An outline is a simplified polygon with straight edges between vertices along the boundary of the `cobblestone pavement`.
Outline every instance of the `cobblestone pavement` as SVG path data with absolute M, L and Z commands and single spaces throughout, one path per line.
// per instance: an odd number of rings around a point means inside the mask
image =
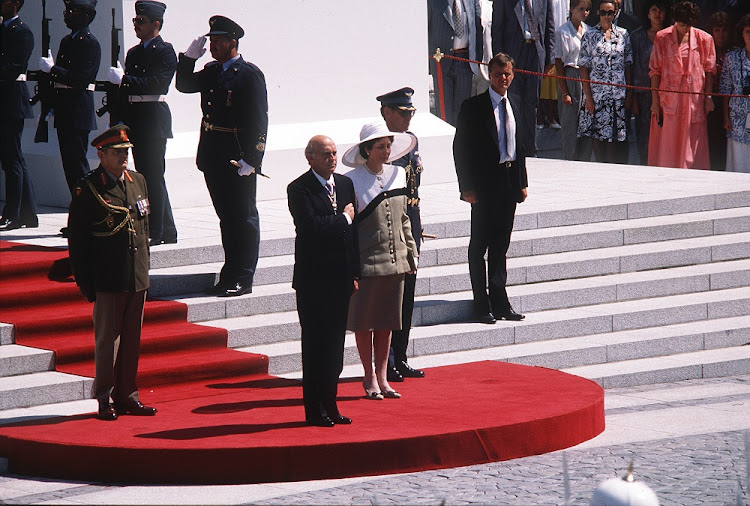
M 750 375 L 722 378 L 695 380 L 606 391 L 606 415 L 609 428 L 599 437 L 573 449 L 503 462 L 450 469 L 395 475 L 311 482 L 226 486 L 130 486 L 61 482 L 0 475 L 0 503 L 10 504 L 367 504 L 563 504 L 565 500 L 563 472 L 563 453 L 567 458 L 570 480 L 570 504 L 587 504 L 594 488 L 605 479 L 623 476 L 632 459 L 636 479 L 644 481 L 656 492 L 663 504 L 750 504 L 748 488 L 747 440 L 750 436 L 750 414 L 741 430 L 722 430 L 719 411 L 728 405 L 750 410 Z M 664 417 L 676 409 L 698 418 L 699 432 L 655 439 L 646 433 L 663 425 Z M 634 416 L 643 422 L 643 435 L 636 428 L 628 444 L 610 444 L 621 439 L 621 420 Z
M 630 461 L 634 461 L 636 479 L 645 481 L 657 494 L 662 504 L 735 504 L 738 482 L 742 482 L 742 505 L 748 502 L 744 452 L 744 432 L 732 432 L 670 439 L 654 442 L 623 445 L 587 450 L 570 450 L 565 453 L 569 465 L 571 504 L 587 504 L 595 487 L 604 480 L 624 475 Z M 503 504 L 563 504 L 565 500 L 562 459 L 563 451 L 552 454 L 530 457 L 504 462 L 395 476 L 320 491 L 284 496 L 282 500 L 285 504 L 456 504 L 482 503 Z M 278 504 L 277 498 L 256 504 Z

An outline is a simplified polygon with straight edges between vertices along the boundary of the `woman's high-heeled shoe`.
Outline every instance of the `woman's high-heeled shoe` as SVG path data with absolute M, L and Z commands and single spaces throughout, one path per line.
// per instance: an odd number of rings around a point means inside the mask
M 397 399 L 402 397 L 401 394 L 394 390 L 387 390 L 382 392 L 383 396 L 389 398 Z
M 364 381 L 363 382 L 363 387 L 365 391 L 365 398 L 372 400 L 382 400 L 384 399 L 383 395 L 380 391 L 376 390 L 368 390 L 368 389 Z

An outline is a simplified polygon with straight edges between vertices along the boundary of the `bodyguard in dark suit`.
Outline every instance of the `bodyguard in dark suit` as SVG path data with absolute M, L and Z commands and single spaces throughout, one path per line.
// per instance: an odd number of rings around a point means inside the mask
M 148 0 L 140 0 L 135 3 L 134 29 L 140 43 L 129 50 L 126 57 L 124 70 L 120 67 L 110 67 L 108 79 L 112 83 L 120 86 L 121 98 L 125 106 L 123 122 L 130 127 L 133 156 L 136 170 L 145 177 L 149 190 L 149 199 L 151 204 L 150 225 L 150 246 L 177 242 L 177 233 L 164 177 L 165 171 L 165 156 L 167 139 L 172 137 L 172 119 L 166 96 L 177 66 L 177 58 L 172 45 L 164 41 L 159 34 L 163 24 L 166 7 L 165 3 Z
M 146 183 L 139 173 L 127 170 L 128 148 L 132 146 L 128 138 L 128 128 L 121 123 L 104 132 L 92 142 L 100 159 L 100 166 L 77 183 L 69 210 L 69 254 L 76 282 L 82 295 L 94 303 L 95 364 L 96 368 L 95 395 L 99 403 L 98 417 L 103 420 L 113 420 L 122 415 L 155 415 L 156 409 L 141 405 L 136 381 L 144 303 L 149 281 L 148 217 L 149 207 Z
M 288 203 L 296 228 L 295 261 L 292 285 L 297 295 L 297 307 L 302 332 L 303 398 L 306 422 L 311 425 L 329 427 L 335 424 L 349 424 L 352 420 L 340 414 L 336 401 L 338 379 L 343 367 L 343 352 L 350 295 L 357 290 L 360 271 L 358 244 L 353 226 L 355 197 L 353 183 L 348 177 L 334 174 L 337 163 L 337 151 L 335 143 L 327 136 L 315 136 L 309 142 L 304 153 L 312 169 L 287 185 Z
M 202 122 L 197 157 L 197 168 L 202 171 L 220 223 L 225 259 L 219 281 L 209 292 L 223 296 L 236 296 L 250 292 L 257 263 L 260 239 L 258 214 L 256 204 L 256 174 L 260 174 L 268 125 L 267 93 L 264 75 L 257 66 L 243 60 L 238 51 L 238 41 L 244 34 L 243 28 L 224 16 L 213 16 L 209 22 L 210 51 L 215 60 L 209 63 L 200 72 L 194 72 L 195 63 L 205 52 L 206 35 L 195 39 L 185 53 L 179 55 L 176 77 L 176 86 L 179 91 L 187 93 L 201 92 Z
M 554 10 L 553 0 L 503 0 L 493 2 L 492 29 L 492 42 L 493 54 L 504 53 L 514 59 L 516 68 L 540 73 L 549 71 L 554 64 L 555 29 L 565 21 L 554 20 Z M 510 92 L 521 97 L 524 110 L 517 129 L 532 142 L 529 156 L 536 156 L 535 128 L 536 122 L 536 112 L 539 102 L 542 77 L 518 73 L 515 78 Z
M 481 21 L 481 5 L 479 0 L 428 0 L 428 43 L 430 56 L 434 55 L 438 47 L 443 53 L 476 61 L 483 61 L 483 33 Z M 444 94 L 445 120 L 450 124 L 455 126 L 458 113 L 462 101 L 471 95 L 472 77 L 479 72 L 478 64 L 449 59 L 441 59 L 441 65 Z M 436 61 L 430 57 L 430 73 L 433 78 L 437 114 L 440 115 L 440 102 L 438 96 L 438 78 Z
M 6 187 L 5 192 L 5 203 L 0 220 L 0 232 L 25 227 L 38 227 L 38 223 L 34 189 L 21 147 L 24 119 L 33 117 L 25 75 L 34 44 L 33 34 L 28 27 L 17 15 L 23 4 L 23 0 L 3 0 L 0 4 L 0 15 L 3 21 L 0 25 L 0 164 L 5 174 Z
M 55 60 L 51 56 L 39 58 L 40 71 L 50 74 L 54 89 L 53 99 L 54 127 L 56 128 L 62 164 L 71 194 L 77 183 L 90 169 L 86 156 L 90 131 L 97 129 L 93 96 L 93 92 L 101 57 L 101 49 L 98 41 L 88 27 L 95 17 L 96 0 L 65 0 L 64 20 L 71 33 L 62 39 Z
M 410 221 L 412 234 L 416 242 L 417 249 L 419 253 L 422 240 L 419 189 L 423 169 L 416 136 L 408 130 L 412 118 L 416 110 L 412 102 L 413 88 L 407 87 L 376 97 L 381 104 L 381 114 L 390 132 L 404 132 L 414 137 L 416 142 L 412 150 L 390 164 L 404 167 L 406 173 L 407 203 L 406 211 Z M 413 311 L 417 273 L 407 274 L 405 276 L 402 304 L 402 320 L 401 329 L 392 331 L 387 374 L 388 381 L 403 381 L 404 377 L 419 378 L 424 377 L 424 372 L 413 368 L 408 364 L 407 351 Z
M 519 96 L 507 92 L 514 78 L 514 62 L 508 55 L 500 53 L 491 59 L 488 66 L 491 86 L 488 91 L 466 100 L 462 105 L 453 145 L 454 157 L 461 198 L 472 204 L 471 229 L 468 257 L 475 309 L 480 323 L 494 323 L 495 319 L 522 320 L 524 316 L 515 312 L 509 302 L 505 288 L 507 276 L 506 257 L 513 226 L 516 204 L 524 201 L 527 195 L 526 157 L 534 141 L 525 136 L 524 130 L 518 127 L 523 119 L 524 110 Z M 483 258 L 486 252 L 488 257 L 487 266 Z

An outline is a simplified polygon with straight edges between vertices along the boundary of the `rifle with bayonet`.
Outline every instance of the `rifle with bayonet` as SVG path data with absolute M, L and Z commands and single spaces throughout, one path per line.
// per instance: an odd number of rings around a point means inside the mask
M 28 100 L 33 107 L 37 102 L 41 102 L 41 110 L 34 141 L 36 143 L 48 142 L 48 118 L 52 112 L 53 86 L 49 74 L 39 71 L 31 71 L 27 73 L 27 79 L 37 81 L 35 88 L 35 93 L 33 97 Z M 50 32 L 50 23 L 51 19 L 46 16 L 46 0 L 42 0 L 42 32 L 41 36 L 42 46 L 42 56 L 47 57 L 50 53 L 50 45 L 51 41 Z
M 107 81 L 97 81 L 95 84 L 95 91 L 103 91 L 107 94 L 102 98 L 102 107 L 96 110 L 97 117 L 102 117 L 105 113 L 109 113 L 109 125 L 112 126 L 120 122 L 123 116 L 123 98 L 120 92 L 120 87 Z M 122 29 L 116 27 L 116 9 L 112 7 L 112 20 L 110 40 L 110 60 L 113 67 L 117 66 L 120 54 L 119 33 Z

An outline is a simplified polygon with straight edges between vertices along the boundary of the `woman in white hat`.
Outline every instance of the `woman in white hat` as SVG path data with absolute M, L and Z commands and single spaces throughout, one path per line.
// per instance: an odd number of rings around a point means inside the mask
M 347 328 L 355 332 L 357 346 L 364 370 L 363 386 L 368 399 L 381 400 L 385 397 L 397 398 L 401 395 L 390 387 L 386 373 L 391 334 L 391 329 L 401 329 L 401 303 L 403 295 L 405 273 L 416 271 L 418 254 L 407 213 L 406 174 L 403 168 L 388 164 L 409 152 L 414 146 L 415 138 L 407 134 L 389 131 L 383 120 L 364 125 L 360 133 L 360 142 L 347 150 L 342 160 L 345 165 L 356 168 L 346 174 L 354 183 L 357 212 L 354 222 L 358 236 L 361 270 L 359 289 L 351 298 Z M 375 364 L 373 368 L 373 349 Z

